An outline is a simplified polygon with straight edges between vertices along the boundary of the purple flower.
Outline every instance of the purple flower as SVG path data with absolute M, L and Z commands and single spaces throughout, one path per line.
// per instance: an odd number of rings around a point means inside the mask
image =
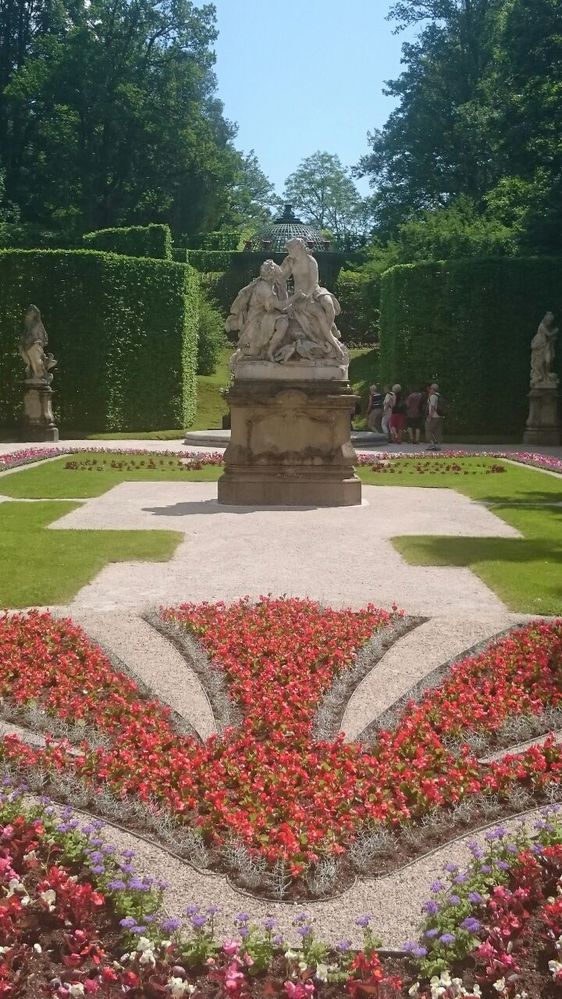
M 118 879 L 109 882 L 108 887 L 110 890 L 114 891 L 125 890 L 126 886 L 124 881 Z
M 120 925 L 125 928 L 131 928 L 136 925 L 136 920 L 132 917 L 128 916 L 120 920 Z
M 471 916 L 465 918 L 461 924 L 460 923 L 461 928 L 473 933 L 477 932 L 480 928 L 481 924 L 479 920 Z
M 208 920 L 206 915 L 200 914 L 196 914 L 191 917 L 191 922 L 192 926 L 196 929 L 200 929 L 206 925 Z
M 454 879 L 453 883 L 456 884 L 464 884 L 468 879 L 468 874 L 465 872 L 460 872 Z
M 135 876 L 129 879 L 128 888 L 133 890 L 144 891 L 148 890 L 148 886 L 146 884 L 142 879 L 137 876 Z
M 160 927 L 163 931 L 167 933 L 171 933 L 177 931 L 181 927 L 182 923 L 181 919 L 177 918 L 170 918 L 163 919 L 160 923 Z
M 438 903 L 432 900 L 428 900 L 430 901 L 425 902 L 422 907 L 422 911 L 430 915 L 435 915 L 439 911 L 439 907 Z
M 249 936 L 250 932 L 246 924 L 239 927 L 239 933 L 240 935 L 243 939 Z
M 497 867 L 501 870 L 508 870 L 509 868 L 509 864 L 505 861 L 501 860 L 497 862 Z
M 355 922 L 356 925 L 363 928 L 367 928 L 370 924 L 371 918 L 368 914 L 364 914 L 356 919 Z
M 297 927 L 297 933 L 303 938 L 307 936 L 311 933 L 311 929 L 310 925 L 301 925 Z
M 132 859 L 135 855 L 135 851 L 131 850 L 132 849 L 129 849 L 121 851 L 121 855 L 127 859 Z
M 483 896 L 479 892 L 475 891 L 468 892 L 468 899 L 471 903 L 475 904 L 479 904 L 483 902 Z
M 470 851 L 474 858 L 479 859 L 483 856 L 483 850 L 476 841 L 472 841 L 467 845 Z
M 199 906 L 196 904 L 191 904 L 186 908 L 185 913 L 188 917 L 191 917 L 196 914 L 199 910 Z
M 335 943 L 335 949 L 342 953 L 346 953 L 351 947 L 351 941 L 347 940 L 341 940 Z
M 128 874 L 134 873 L 134 867 L 130 864 L 126 864 L 120 863 L 119 865 L 122 872 Z
M 277 923 L 276 919 L 272 917 L 267 917 L 263 922 L 264 928 L 268 931 L 272 931 L 275 927 Z
M 446 944 L 454 943 L 455 939 L 454 935 L 450 933 L 444 933 L 439 938 L 439 942 Z
M 244 923 L 249 921 L 250 917 L 248 913 L 244 912 L 239 912 L 234 918 L 236 922 L 240 923 Z
M 220 906 L 213 905 L 208 907 L 207 907 L 206 911 L 209 916 L 212 916 L 220 912 L 221 910 Z
M 278 934 L 272 938 L 272 942 L 276 947 L 280 947 L 284 946 L 284 939 L 282 935 Z
M 431 892 L 434 893 L 438 893 L 442 891 L 445 887 L 445 886 L 442 881 L 438 880 L 437 879 L 430 887 Z
M 103 865 L 97 864 L 90 867 L 90 871 L 95 874 L 101 874 L 105 873 L 105 868 Z
M 138 935 L 146 933 L 147 928 L 146 925 L 135 925 L 131 927 L 131 932 Z
M 439 931 L 437 928 L 432 928 L 430 929 L 425 931 L 424 936 L 431 939 L 435 938 L 438 935 Z

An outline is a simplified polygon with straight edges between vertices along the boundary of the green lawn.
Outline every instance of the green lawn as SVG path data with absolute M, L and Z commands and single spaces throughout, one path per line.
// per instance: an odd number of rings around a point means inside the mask
M 14 498 L 51 499 L 81 499 L 99 496 L 122 481 L 216 481 L 223 471 L 215 466 L 207 466 L 199 470 L 185 471 L 178 468 L 178 459 L 157 455 L 133 456 L 115 452 L 108 452 L 100 455 L 69 455 L 48 462 L 26 467 L 15 473 L 0 477 L 0 494 Z M 85 461 L 93 462 L 88 468 L 76 470 L 64 467 L 69 463 L 81 464 Z M 145 467 L 152 457 L 157 467 L 153 469 Z M 123 463 L 125 467 L 120 469 L 111 467 L 112 463 Z
M 519 539 L 430 536 L 398 536 L 393 539 L 393 543 L 402 556 L 412 564 L 466 566 L 478 575 L 514 612 L 562 615 L 562 508 L 555 505 L 562 502 L 562 477 L 545 474 L 524 466 L 517 466 L 490 458 L 456 459 L 450 463 L 460 466 L 462 474 L 431 472 L 420 474 L 415 470 L 416 466 L 438 468 L 447 464 L 447 459 L 440 458 L 435 461 L 423 458 L 394 460 L 386 472 L 373 472 L 368 467 L 361 470 L 361 480 L 370 484 L 381 485 L 453 488 L 467 496 L 490 505 L 493 512 L 524 535 Z M 507 471 L 499 474 L 486 474 L 486 469 L 495 465 L 503 466 Z
M 177 532 L 163 531 L 129 531 L 47 530 L 49 524 L 76 508 L 76 504 L 55 502 L 19 503 L 0 503 L 0 607 L 12 608 L 59 603 L 66 603 L 109 562 L 140 560 L 164 561 L 170 558 L 183 536 Z M 1 480 L 2 484 L 11 476 Z
M 486 582 L 513 611 L 562 615 L 562 505 L 562 478 L 488 457 L 459 459 L 433 458 L 422 455 L 418 458 L 392 460 L 384 471 L 373 471 L 369 465 L 358 470 L 364 484 L 450 488 L 491 507 L 494 513 L 522 533 L 522 539 L 427 537 L 396 537 L 393 542 L 402 555 L 413 564 L 468 566 Z M 75 505 L 71 503 L 7 503 L 0 504 L 0 605 L 16 607 L 36 603 L 66 601 L 108 561 L 127 559 L 165 559 L 171 556 L 180 536 L 169 532 L 46 531 L 45 526 Z M 221 467 L 213 466 L 187 472 L 179 468 L 177 459 L 156 454 L 138 456 L 114 453 L 65 456 L 0 477 L 0 494 L 16 499 L 79 499 L 98 496 L 123 481 L 216 481 L 222 473 Z M 487 471 L 496 465 L 506 470 L 500 473 Z M 78 469 L 64 467 L 77 463 Z

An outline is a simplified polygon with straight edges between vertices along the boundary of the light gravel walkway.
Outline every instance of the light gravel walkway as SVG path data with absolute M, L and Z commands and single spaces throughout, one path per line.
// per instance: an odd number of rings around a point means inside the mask
M 234 600 L 247 593 L 254 598 L 269 592 L 313 597 L 336 606 L 361 606 L 369 601 L 389 608 L 395 600 L 409 613 L 430 617 L 437 609 L 442 616 L 500 616 L 506 612 L 502 602 L 468 568 L 410 566 L 398 553 L 388 539 L 398 534 L 518 538 L 519 534 L 487 509 L 452 490 L 365 486 L 363 506 L 342 508 L 271 508 L 227 507 L 217 504 L 215 483 L 123 483 L 56 521 L 52 529 L 170 529 L 187 535 L 169 562 L 110 564 L 74 598 L 70 610 L 124 610 L 185 601 Z
M 413 863 L 405 869 L 382 878 L 359 881 L 335 900 L 321 902 L 279 903 L 259 899 L 234 889 L 222 875 L 196 871 L 157 846 L 132 834 L 108 825 L 103 830 L 103 837 L 119 850 L 132 850 L 136 853 L 133 862 L 138 874 L 168 883 L 163 900 L 164 913 L 174 917 L 182 916 L 187 906 L 194 903 L 201 907 L 220 906 L 221 912 L 215 921 L 219 934 L 233 935 L 232 917 L 241 911 L 249 911 L 254 922 L 271 915 L 277 919 L 281 930 L 294 943 L 299 942 L 291 923 L 296 914 L 305 911 L 312 914 L 317 935 L 331 944 L 347 938 L 356 946 L 362 942 L 362 932 L 355 926 L 355 920 L 366 912 L 373 915 L 372 930 L 387 948 L 400 948 L 408 939 L 417 938 L 417 928 L 422 918 L 422 905 L 430 896 L 430 885 L 442 875 L 445 863 L 456 863 L 463 867 L 470 859 L 467 843 L 474 840 L 485 845 L 485 831 L 477 835 L 471 834 Z M 524 824 L 531 832 L 539 810 L 526 812 Z M 500 822 L 503 827 L 512 830 L 522 823 L 519 818 Z M 90 819 L 89 813 L 76 810 L 77 815 Z
M 346 741 L 352 741 L 373 721 L 421 680 L 439 666 L 456 657 L 472 646 L 493 636 L 504 629 L 525 618 L 506 613 L 492 616 L 484 615 L 476 619 L 462 616 L 435 617 L 417 627 L 396 642 L 357 687 L 349 700 L 342 720 L 341 729 L 346 735 Z
M 110 655 L 115 655 L 137 677 L 151 689 L 156 697 L 178 713 L 205 739 L 217 731 L 210 703 L 197 675 L 186 663 L 176 648 L 146 622 L 134 614 L 126 613 L 98 613 L 90 611 L 72 613 L 73 621 L 81 625 L 91 638 L 101 646 Z

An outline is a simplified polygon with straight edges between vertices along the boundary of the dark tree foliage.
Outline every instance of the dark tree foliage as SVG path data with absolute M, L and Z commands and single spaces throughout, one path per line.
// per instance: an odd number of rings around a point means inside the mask
M 369 177 L 374 190 L 373 204 L 381 238 L 395 237 L 401 225 L 427 219 L 427 213 L 447 213 L 461 198 L 465 215 L 470 204 L 473 218 L 481 217 L 486 225 L 510 228 L 520 252 L 562 253 L 562 5 L 559 0 L 398 0 L 389 11 L 399 30 L 419 24 L 418 39 L 403 46 L 404 70 L 398 79 L 387 84 L 387 92 L 399 102 L 383 129 L 369 135 L 371 150 L 360 162 L 358 172 Z M 459 219 L 454 213 L 443 217 L 442 229 L 446 228 L 447 217 Z
M 6 200 L 20 207 L 21 222 L 76 232 L 108 226 L 167 222 L 177 233 L 219 228 L 233 219 L 231 191 L 243 173 L 242 157 L 231 144 L 236 130 L 224 117 L 222 104 L 216 97 L 213 44 L 216 37 L 213 4 L 199 6 L 183 0 L 0 0 L 0 169 L 4 174 Z

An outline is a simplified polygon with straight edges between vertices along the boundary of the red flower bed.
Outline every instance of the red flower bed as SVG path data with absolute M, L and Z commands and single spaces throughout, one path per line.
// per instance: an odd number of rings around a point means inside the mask
M 25 746 L 15 739 L 4 739 L 4 756 L 78 773 L 95 787 L 109 786 L 117 795 L 136 795 L 164 803 L 183 821 L 200 829 L 208 843 L 219 848 L 234 835 L 270 864 L 285 860 L 294 878 L 323 856 L 343 854 L 364 823 L 398 824 L 476 794 L 506 793 L 519 782 L 539 792 L 561 777 L 562 750 L 551 742 L 487 766 L 481 765 L 466 746 L 459 755 L 447 748 L 446 736 L 496 727 L 509 715 L 520 713 L 540 714 L 545 705 L 558 705 L 561 697 L 557 677 L 562 657 L 562 623 L 534 623 L 454 668 L 446 683 L 405 709 L 395 730 L 382 732 L 369 750 L 338 738 L 332 742 L 314 742 L 311 728 L 318 700 L 372 633 L 390 620 L 392 615 L 369 606 L 360 612 L 325 610 L 309 600 L 265 599 L 253 606 L 246 599 L 232 605 L 189 605 L 163 612 L 164 619 L 178 623 L 199 638 L 211 655 L 214 668 L 225 672 L 233 697 L 243 711 L 242 725 L 202 744 L 174 733 L 166 708 L 140 698 L 134 684 L 115 672 L 106 658 L 69 621 L 55 621 L 45 614 L 17 615 L 0 620 L 0 696 L 20 704 L 33 700 L 50 712 L 82 718 L 115 739 L 108 748 L 93 748 L 85 742 L 76 756 L 65 744 L 50 743 L 45 750 Z

